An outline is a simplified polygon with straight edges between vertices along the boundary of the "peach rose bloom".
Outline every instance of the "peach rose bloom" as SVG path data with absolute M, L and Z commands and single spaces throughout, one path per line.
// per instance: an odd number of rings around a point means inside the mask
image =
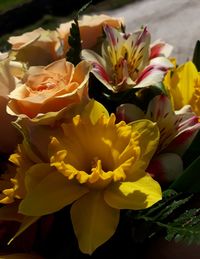
M 4 59 L 2 55 L 1 57 L 0 64 L 0 126 L 0 152 L 3 152 L 8 153 L 13 152 L 17 144 L 20 139 L 20 136 L 16 128 L 10 123 L 15 119 L 6 112 L 6 108 L 8 101 L 8 95 L 15 87 L 15 80 L 11 72 L 10 63 L 9 58 L 8 60 L 7 55 L 4 55 Z
M 45 30 L 41 28 L 39 28 L 29 32 L 27 32 L 19 36 L 13 36 L 8 39 L 8 41 L 12 46 L 11 45 L 11 50 L 15 53 L 16 59 L 17 60 L 19 61 L 28 63 L 30 65 L 47 65 L 52 62 L 60 58 L 60 56 L 61 56 L 59 52 L 60 46 L 60 41 L 58 37 L 58 33 L 55 31 Z
M 90 48 L 94 47 L 97 43 L 99 38 L 102 36 L 103 32 L 103 25 L 107 25 L 111 26 L 115 28 L 121 28 L 121 25 L 124 24 L 124 23 L 122 18 L 116 18 L 101 14 L 102 15 L 84 15 L 80 21 L 77 22 L 79 22 L 79 26 L 82 43 L 82 48 Z M 62 41 L 63 42 L 64 52 L 65 54 L 69 47 L 68 42 L 68 37 L 70 32 L 70 28 L 73 21 L 68 22 L 60 24 L 60 26 L 57 30 Z
M 46 114 L 48 112 L 54 112 L 59 111 L 65 107 L 73 104 L 78 103 L 84 98 L 88 97 L 87 87 L 88 85 L 89 73 L 91 68 L 89 64 L 85 61 L 81 61 L 76 67 L 71 63 L 66 61 L 65 59 L 61 59 L 52 63 L 45 67 L 40 66 L 30 67 L 25 76 L 22 80 L 18 82 L 16 87 L 9 95 L 10 100 L 8 104 L 7 110 L 9 114 L 13 115 L 22 116 L 24 115 L 30 118 L 34 118 L 40 115 Z

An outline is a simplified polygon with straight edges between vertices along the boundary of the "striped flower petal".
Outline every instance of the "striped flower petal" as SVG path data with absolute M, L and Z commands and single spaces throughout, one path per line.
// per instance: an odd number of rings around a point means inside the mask
M 156 45 L 154 48 L 155 53 L 150 56 L 151 47 L 150 46 L 150 34 L 146 27 L 131 34 L 123 33 L 107 25 L 104 28 L 105 35 L 106 37 L 102 44 L 102 51 L 101 56 L 98 54 L 90 50 L 82 50 L 82 57 L 91 63 L 93 67 L 92 72 L 106 87 L 114 92 L 120 92 L 134 87 L 139 88 L 153 85 L 156 86 L 162 81 L 167 69 L 172 67 L 171 63 L 165 56 L 164 45 L 160 46 Z

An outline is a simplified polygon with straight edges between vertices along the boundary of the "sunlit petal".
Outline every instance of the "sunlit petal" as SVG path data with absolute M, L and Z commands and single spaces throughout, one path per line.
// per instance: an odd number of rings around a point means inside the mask
M 104 198 L 107 203 L 112 207 L 118 209 L 130 209 L 137 210 L 147 208 L 151 206 L 162 198 L 162 192 L 158 183 L 154 181 L 148 174 L 134 182 L 128 182 L 116 183 L 110 186 L 104 193 Z
M 79 243 L 79 248 L 83 253 L 92 254 L 94 250 L 108 240 L 114 233 L 117 227 L 119 220 L 119 210 L 114 209 L 108 206 L 104 200 L 102 194 L 99 192 L 91 192 L 85 195 L 80 199 L 74 203 L 71 209 L 71 215 L 73 227 Z
M 53 171 L 40 182 L 35 187 L 32 191 L 28 193 L 26 197 L 21 201 L 19 208 L 19 212 L 25 215 L 36 216 L 40 216 L 52 213 L 57 211 L 61 209 L 74 201 L 80 197 L 87 192 L 87 188 L 72 184 L 67 181 L 64 176 L 55 171 Z

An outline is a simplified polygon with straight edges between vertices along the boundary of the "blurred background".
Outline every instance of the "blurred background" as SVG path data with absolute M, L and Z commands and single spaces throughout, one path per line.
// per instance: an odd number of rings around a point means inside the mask
M 120 17 L 124 17 L 127 29 L 127 31 L 132 32 L 136 30 L 143 25 L 147 25 L 152 36 L 152 40 L 161 39 L 174 46 L 174 49 L 172 55 L 176 57 L 179 63 L 185 62 L 187 60 L 192 58 L 193 50 L 197 40 L 200 40 L 200 0 L 141 0 L 94 0 L 86 12 L 89 13 L 104 13 L 113 16 Z M 6 41 L 10 35 L 19 35 L 27 31 L 40 27 L 47 29 L 55 29 L 61 22 L 65 22 L 73 17 L 73 14 L 90 0 L 0 0 L 0 50 L 3 51 L 7 48 Z

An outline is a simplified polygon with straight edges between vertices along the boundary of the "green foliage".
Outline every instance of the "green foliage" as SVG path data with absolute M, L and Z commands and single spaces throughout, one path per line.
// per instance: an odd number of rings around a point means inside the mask
M 166 226 L 167 232 L 167 234 L 166 239 L 169 241 L 173 240 L 178 241 L 182 241 L 188 244 L 190 244 L 195 243 L 200 244 L 200 208 L 196 209 L 193 209 L 187 210 L 183 213 L 176 219 L 173 222 Z
M 190 244 L 195 243 L 200 245 L 200 208 L 195 208 L 191 207 L 192 202 L 194 202 L 194 195 L 179 194 L 172 190 L 166 190 L 164 194 L 163 200 L 159 202 L 150 208 L 139 212 L 135 214 L 129 215 L 135 219 L 136 219 L 135 230 L 133 231 L 137 232 L 137 227 L 141 232 L 141 225 L 145 225 L 143 236 L 143 240 L 164 232 L 165 234 L 165 239 L 169 241 L 173 240 L 177 241 L 181 241 Z M 140 239 L 142 235 L 140 232 Z M 137 223 L 139 220 L 140 224 Z
M 196 43 L 194 50 L 193 57 L 193 61 L 192 59 L 193 62 L 196 66 L 198 71 L 200 71 L 200 42 L 199 39 Z
M 78 21 L 75 17 L 74 22 L 75 23 L 72 23 L 70 30 L 70 34 L 68 38 L 68 41 L 70 48 L 66 54 L 67 60 L 75 65 L 76 65 L 80 62 L 81 44 L 80 32 L 79 29 Z
M 199 193 L 200 191 L 200 156 L 199 156 L 190 164 L 179 178 L 171 184 L 170 188 L 171 188 L 177 191 L 184 192 L 188 192 Z
M 91 3 L 93 1 L 91 1 L 89 2 L 81 8 L 75 16 L 74 19 L 74 21 L 71 26 L 70 30 L 70 34 L 68 37 L 68 43 L 70 47 L 66 55 L 67 60 L 75 65 L 77 65 L 81 60 L 81 51 L 82 49 L 80 32 L 79 27 L 78 21 L 79 17 L 87 8 Z
M 0 0 L 0 12 L 4 12 L 8 10 L 16 7 L 17 6 L 27 2 L 27 0 L 5 0 L 7 1 L 3 0 Z

